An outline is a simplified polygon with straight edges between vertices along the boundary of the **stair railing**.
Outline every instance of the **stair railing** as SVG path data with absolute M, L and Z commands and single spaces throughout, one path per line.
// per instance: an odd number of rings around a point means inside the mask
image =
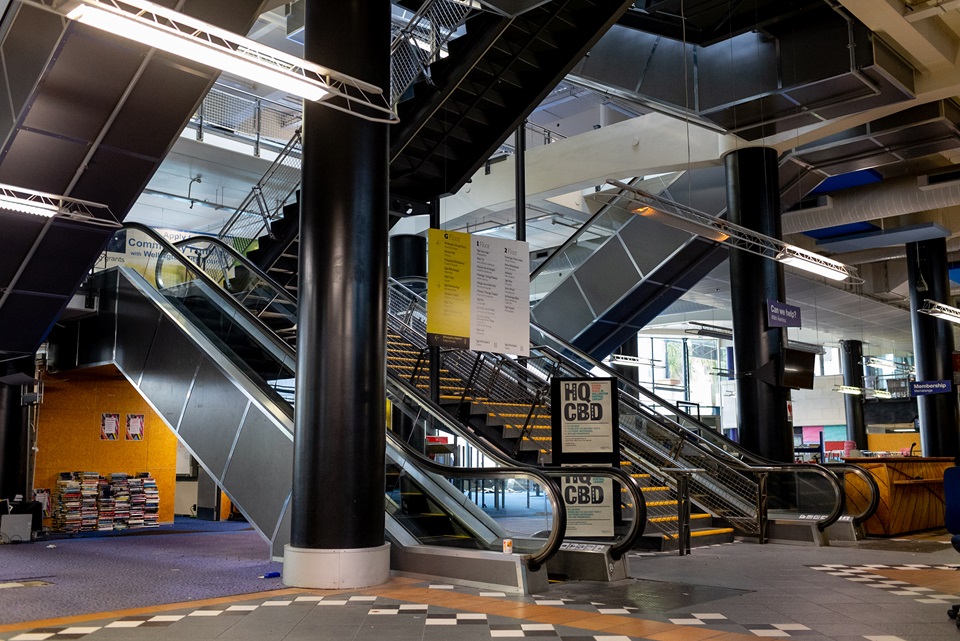
M 391 105 L 396 105 L 404 94 L 419 77 L 428 75 L 428 66 L 438 58 L 447 45 L 474 10 L 470 2 L 457 2 L 450 0 L 429 0 L 422 4 L 407 25 L 398 30 L 391 44 Z

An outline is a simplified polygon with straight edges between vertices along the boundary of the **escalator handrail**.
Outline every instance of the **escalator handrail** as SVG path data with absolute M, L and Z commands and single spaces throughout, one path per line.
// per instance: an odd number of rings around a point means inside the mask
M 232 247 L 231 245 L 216 237 L 200 236 L 195 236 L 172 243 L 178 250 L 183 246 L 188 246 L 200 242 L 206 242 L 217 246 L 239 264 L 243 266 L 259 279 L 268 285 L 270 289 L 276 292 L 278 298 L 282 298 L 286 302 L 296 306 L 298 301 L 294 295 L 278 283 L 255 263 Z
M 850 473 L 854 474 L 859 477 L 871 488 L 870 497 L 867 507 L 858 514 L 853 516 L 853 521 L 855 525 L 860 525 L 874 515 L 879 507 L 880 503 L 880 489 L 875 477 L 861 466 L 853 463 L 824 463 L 823 465 L 829 470 L 841 470 L 843 474 Z
M 196 274 L 199 280 L 215 291 L 221 292 L 227 304 L 236 311 L 249 315 L 250 311 L 221 285 L 212 278 L 200 267 L 195 264 L 177 248 L 161 235 L 149 227 L 138 223 L 124 223 L 124 229 L 132 229 L 145 234 L 160 245 L 161 250 L 157 257 L 162 253 L 168 253 L 184 266 Z M 287 342 L 281 338 L 267 326 L 257 319 L 258 324 L 266 340 L 274 347 L 290 358 L 296 363 L 296 354 Z M 161 282 L 157 282 L 157 287 L 161 287 Z
M 718 432 L 714 431 L 697 419 L 642 387 L 621 377 L 612 369 L 577 348 L 532 320 L 531 326 L 592 366 L 600 369 L 611 376 L 616 377 L 621 385 L 667 408 L 698 426 L 713 438 L 717 438 L 737 451 L 739 459 L 701 435 L 693 432 L 681 424 L 666 417 L 656 414 L 661 420 L 661 424 L 686 437 L 696 439 L 696 444 L 706 444 L 711 451 L 719 453 L 735 467 L 741 466 L 746 471 L 767 467 L 779 467 L 786 471 L 812 471 L 829 480 L 839 503 L 827 518 L 818 522 L 818 528 L 822 530 L 838 520 L 844 509 L 843 501 L 844 491 L 839 479 L 820 464 L 805 464 L 783 463 L 769 460 L 752 453 L 735 441 Z M 541 346 L 538 348 L 546 351 L 563 362 L 576 365 L 550 346 Z M 879 504 L 879 489 L 873 495 L 871 503 Z M 877 489 L 874 483 L 871 489 Z
M 528 467 L 496 468 L 453 467 L 440 464 L 423 455 L 394 434 L 387 431 L 387 437 L 395 447 L 414 460 L 418 468 L 446 477 L 462 478 L 509 479 L 515 478 L 519 473 L 533 477 L 544 490 L 551 507 L 553 515 L 550 533 L 543 547 L 538 552 L 520 556 L 531 571 L 536 571 L 558 552 L 563 541 L 567 521 L 566 507 L 561 497 L 560 485 L 547 474 L 537 469 Z
M 574 473 L 601 476 L 613 476 L 617 482 L 624 486 L 631 495 L 635 511 L 635 515 L 630 527 L 622 539 L 611 545 L 610 554 L 615 561 L 632 548 L 634 543 L 642 536 L 647 519 L 647 508 L 641 487 L 631 475 L 619 468 L 602 466 L 588 466 L 564 469 L 524 464 L 506 456 L 496 447 L 478 436 L 450 417 L 449 413 L 433 401 L 425 396 L 412 384 L 391 372 L 388 376 L 390 382 L 398 386 L 422 408 L 437 420 L 443 423 L 445 428 L 461 436 L 490 459 L 505 468 L 516 470 L 536 471 L 550 475 L 558 475 Z

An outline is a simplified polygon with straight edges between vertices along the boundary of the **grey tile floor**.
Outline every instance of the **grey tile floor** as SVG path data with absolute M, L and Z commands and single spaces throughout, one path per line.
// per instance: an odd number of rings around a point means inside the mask
M 377 590 L 335 595 L 285 594 L 238 597 L 220 605 L 193 605 L 136 615 L 120 613 L 95 620 L 90 618 L 43 627 L 26 623 L 11 631 L 0 625 L 0 641 L 39 641 L 69 639 L 148 641 L 154 639 L 185 641 L 206 639 L 275 641 L 340 640 L 365 641 L 447 640 L 468 641 L 507 638 L 545 637 L 570 641 L 626 641 L 645 638 L 660 641 L 742 641 L 759 638 L 798 638 L 804 641 L 957 641 L 960 632 L 946 616 L 947 604 L 960 601 L 960 596 L 900 583 L 870 571 L 879 567 L 949 572 L 960 560 L 949 545 L 928 547 L 932 552 L 885 551 L 852 547 L 815 547 L 739 543 L 695 549 L 691 556 L 635 554 L 630 557 L 631 579 L 610 584 L 575 582 L 554 584 L 546 594 L 522 597 L 463 587 L 447 590 L 424 590 L 424 603 L 399 600 Z M 491 601 L 530 604 L 540 615 L 518 618 L 471 608 L 464 596 Z M 11 598 L 18 589 L 0 590 L 0 612 L 20 601 Z M 91 595 L 75 594 L 90 613 L 104 610 Z M 45 586 L 30 588 L 34 599 L 44 599 Z M 611 620 L 608 632 L 595 623 Z M 410 585 L 428 588 L 429 582 L 415 582 Z M 576 621 L 590 625 L 563 625 Z M 99 587 L 109 593 L 109 583 Z M 1 562 L 7 550 L 0 550 Z

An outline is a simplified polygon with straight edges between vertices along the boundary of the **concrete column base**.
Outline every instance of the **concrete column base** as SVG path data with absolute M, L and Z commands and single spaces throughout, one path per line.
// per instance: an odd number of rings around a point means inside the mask
M 345 549 L 315 549 L 294 547 L 288 544 L 284 546 L 284 554 L 282 580 L 285 585 L 292 587 L 320 589 L 337 589 L 369 587 L 386 583 L 390 575 L 390 543 L 371 548 Z

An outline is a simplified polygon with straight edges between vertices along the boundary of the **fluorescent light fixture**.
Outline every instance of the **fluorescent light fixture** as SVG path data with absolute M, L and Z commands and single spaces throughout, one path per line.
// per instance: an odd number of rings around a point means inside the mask
M 59 215 L 67 217 L 90 219 L 96 218 L 92 210 L 109 211 L 105 205 L 27 189 L 5 184 L 0 184 L 0 209 L 50 218 Z M 103 220 L 107 225 L 111 221 Z
M 912 428 L 896 428 L 898 429 L 893 429 L 892 432 L 903 433 L 916 433 L 917 431 L 916 429 Z
M 851 395 L 863 395 L 863 389 L 859 387 L 844 385 L 839 385 L 834 387 L 833 391 Z
M 140 0 L 125 0 L 112 4 L 97 1 L 83 0 L 66 14 L 67 18 L 111 33 L 239 76 L 313 101 L 319 101 L 330 92 L 320 82 L 294 72 L 292 68 L 304 68 L 308 63 L 278 51 L 263 47 L 257 43 L 154 4 Z M 196 31 L 181 32 L 171 24 L 181 24 Z M 116 3 L 135 8 L 137 14 L 117 8 Z M 220 42 L 231 43 L 237 47 L 223 46 Z M 153 14 L 153 20 L 144 17 L 144 13 Z M 207 34 L 207 39 L 201 38 L 200 33 Z
M 721 326 L 717 326 L 704 323 L 691 321 L 690 325 L 696 326 L 692 329 L 686 330 L 686 333 L 695 335 L 715 338 L 723 340 L 733 340 L 733 329 Z
M 621 191 L 610 198 L 609 204 L 630 212 L 687 232 L 724 244 L 729 247 L 749 252 L 761 257 L 797 267 L 830 279 L 841 281 L 849 278 L 855 282 L 863 282 L 857 275 L 854 268 L 807 250 L 785 243 L 781 240 L 731 222 L 712 216 L 683 204 L 672 201 L 617 180 L 606 181 Z
M 894 371 L 900 368 L 898 366 L 895 362 L 889 361 L 875 357 L 866 357 L 864 363 L 868 367 L 889 371 Z
M 57 206 L 49 203 L 27 200 L 22 198 L 0 195 L 0 209 L 4 209 L 18 212 L 46 217 L 51 217 L 58 213 L 59 209 Z
M 893 397 L 890 391 L 885 390 L 873 389 L 873 394 L 876 398 L 889 399 Z
M 840 281 L 845 280 L 849 275 L 846 265 L 791 245 L 786 245 L 782 251 L 776 256 L 776 260 L 784 264 L 793 266 L 830 279 Z
M 922 307 L 916 311 L 960 325 L 960 309 L 928 299 L 925 299 Z
M 717 220 L 716 226 L 702 223 L 678 217 L 658 210 L 648 206 L 632 209 L 632 212 L 646 218 L 695 235 L 707 238 L 716 242 L 725 242 L 731 237 L 716 227 L 723 223 Z

